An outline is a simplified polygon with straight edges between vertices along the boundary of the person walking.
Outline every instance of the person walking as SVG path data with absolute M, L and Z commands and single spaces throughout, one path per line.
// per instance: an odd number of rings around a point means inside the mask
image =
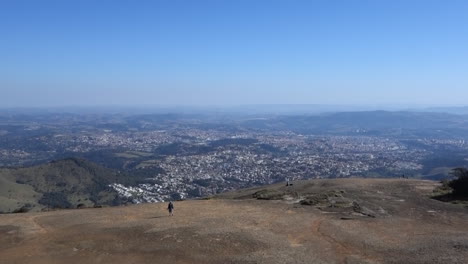
M 169 215 L 172 216 L 173 216 L 174 206 L 171 200 L 168 205 L 168 208 L 167 208 L 169 212 Z

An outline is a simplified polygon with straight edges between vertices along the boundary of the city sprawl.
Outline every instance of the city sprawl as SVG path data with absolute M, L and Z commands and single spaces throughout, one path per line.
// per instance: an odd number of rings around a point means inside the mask
M 69 157 L 81 157 L 117 170 L 121 173 L 135 172 L 140 177 L 137 184 L 131 186 L 118 183 L 110 185 L 122 197 L 135 203 L 152 202 L 199 197 L 234 189 L 272 183 L 314 178 L 367 177 L 438 177 L 448 165 L 440 161 L 447 152 L 456 155 L 459 162 L 467 162 L 468 147 L 463 137 L 443 137 L 434 132 L 434 136 L 420 137 L 416 134 L 401 133 L 396 137 L 393 132 L 373 134 L 368 129 L 349 127 L 347 131 L 337 133 L 311 132 L 304 133 L 297 129 L 252 127 L 251 121 L 237 121 L 229 123 L 177 118 L 152 121 L 128 118 L 121 122 L 98 119 L 71 122 L 69 116 L 56 120 L 39 121 L 33 120 L 4 123 L 0 128 L 0 164 L 4 166 L 31 165 L 38 161 L 48 161 Z

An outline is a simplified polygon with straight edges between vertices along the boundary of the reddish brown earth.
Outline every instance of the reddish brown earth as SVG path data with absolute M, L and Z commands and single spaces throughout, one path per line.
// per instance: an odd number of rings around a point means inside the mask
M 428 181 L 404 180 L 346 179 L 342 180 L 316 180 L 297 182 L 292 186 L 275 185 L 224 194 L 212 199 L 175 202 L 175 216 L 169 217 L 166 210 L 166 204 L 151 204 L 95 209 L 69 210 L 35 213 L 0 215 L 0 263 L 45 263 L 214 263 L 468 263 L 468 209 L 462 206 L 439 202 L 428 197 L 437 183 Z M 259 200 L 251 198 L 253 193 L 263 189 L 282 193 L 280 200 Z M 319 201 L 314 205 L 302 205 L 297 202 L 308 197 Z

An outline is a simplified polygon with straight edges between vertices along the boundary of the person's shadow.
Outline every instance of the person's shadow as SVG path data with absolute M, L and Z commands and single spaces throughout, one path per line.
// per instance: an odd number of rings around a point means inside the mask
M 157 216 L 146 218 L 149 219 L 153 219 L 164 218 L 169 217 L 169 215 L 166 215 L 162 216 Z

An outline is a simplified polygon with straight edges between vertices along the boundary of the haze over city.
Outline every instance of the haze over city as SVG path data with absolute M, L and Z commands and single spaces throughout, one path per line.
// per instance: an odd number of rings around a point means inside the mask
M 465 105 L 468 97 L 468 83 L 466 71 L 468 67 L 468 1 L 359 1 L 207 1 L 25 1 L 3 1 L 0 5 L 0 107 L 110 106 L 160 105 L 225 106 L 259 104 L 295 104 L 397 106 L 404 108 L 437 105 Z

